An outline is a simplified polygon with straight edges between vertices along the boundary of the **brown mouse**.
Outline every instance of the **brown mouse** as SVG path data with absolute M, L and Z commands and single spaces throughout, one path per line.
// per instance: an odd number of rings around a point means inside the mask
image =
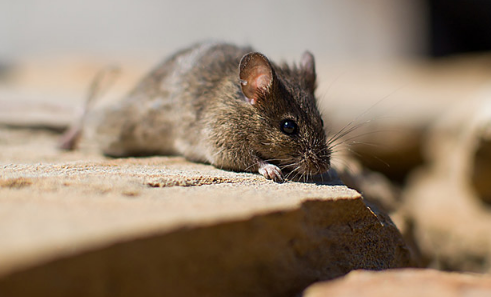
M 104 154 L 117 157 L 141 155 L 181 155 L 192 161 L 209 163 L 219 168 L 236 171 L 258 172 L 273 181 L 283 181 L 283 173 L 294 178 L 305 178 L 326 172 L 330 166 L 331 150 L 327 143 L 323 123 L 314 94 L 316 86 L 316 74 L 313 54 L 305 52 L 298 66 L 276 65 L 262 54 L 248 47 L 242 47 L 221 43 L 202 43 L 180 51 L 169 58 L 148 74 L 130 94 L 117 103 L 90 115 L 90 121 L 98 143 Z

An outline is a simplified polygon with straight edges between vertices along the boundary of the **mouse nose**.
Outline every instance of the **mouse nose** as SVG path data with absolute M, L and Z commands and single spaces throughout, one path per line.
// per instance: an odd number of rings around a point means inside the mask
M 330 151 L 326 148 L 322 148 L 317 150 L 313 149 L 310 149 L 305 152 L 304 159 L 304 165 L 305 163 L 304 171 L 311 175 L 315 175 L 324 173 L 329 170 L 330 166 Z

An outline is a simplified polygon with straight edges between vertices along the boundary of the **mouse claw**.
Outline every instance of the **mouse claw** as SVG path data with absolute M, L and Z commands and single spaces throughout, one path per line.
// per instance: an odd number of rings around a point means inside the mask
M 282 173 L 280 168 L 272 164 L 271 164 L 264 162 L 265 163 L 261 163 L 258 172 L 263 175 L 266 179 L 270 179 L 276 182 L 282 182 L 284 181 Z

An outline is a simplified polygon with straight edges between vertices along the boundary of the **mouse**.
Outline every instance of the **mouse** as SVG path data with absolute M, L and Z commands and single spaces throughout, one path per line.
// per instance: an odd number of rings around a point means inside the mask
M 317 84 L 314 55 L 308 51 L 304 52 L 298 64 L 275 63 L 251 47 L 219 42 L 202 42 L 178 51 L 149 72 L 128 94 L 113 104 L 87 114 L 92 137 L 104 155 L 115 157 L 156 155 L 180 155 L 193 162 L 207 163 L 221 169 L 242 172 L 256 172 L 275 182 L 308 178 L 329 171 L 332 150 L 328 144 L 323 120 L 318 108 L 315 93 Z M 64 145 L 75 137 L 64 138 Z

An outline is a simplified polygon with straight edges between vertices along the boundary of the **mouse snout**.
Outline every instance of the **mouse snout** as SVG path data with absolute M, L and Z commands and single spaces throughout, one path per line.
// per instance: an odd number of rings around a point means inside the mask
M 306 173 L 310 175 L 315 175 L 325 173 L 330 167 L 330 151 L 326 148 L 319 149 L 309 149 L 305 151 L 303 158 L 303 163 L 304 165 L 302 169 Z

